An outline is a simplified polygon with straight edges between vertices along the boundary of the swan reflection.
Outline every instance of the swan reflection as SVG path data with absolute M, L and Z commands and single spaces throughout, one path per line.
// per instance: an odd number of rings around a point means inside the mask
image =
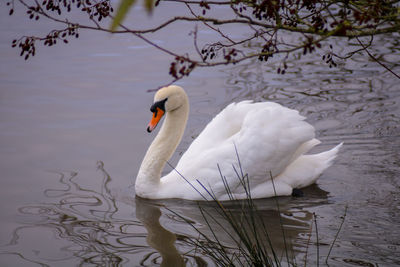
M 162 258 L 161 266 L 185 266 L 183 257 L 178 251 L 176 247 L 175 248 L 176 235 L 169 231 L 164 228 L 160 223 L 160 218 L 162 214 L 159 207 L 151 203 L 147 203 L 146 201 L 142 200 L 136 199 L 136 216 L 143 224 L 147 231 L 147 237 L 146 239 L 149 246 L 150 246 L 159 252 Z
M 203 203 L 182 200 L 152 201 L 131 197 L 134 195 L 131 189 L 116 191 L 111 190 L 112 178 L 106 171 L 101 161 L 97 166 L 103 178 L 99 191 L 80 185 L 80 174 L 73 172 L 69 173 L 63 172 L 58 173 L 60 188 L 49 188 L 45 190 L 46 203 L 38 203 L 25 206 L 19 209 L 20 226 L 14 229 L 8 245 L 1 248 L 0 252 L 5 265 L 17 262 L 44 265 L 65 265 L 140 266 L 213 266 L 217 263 L 208 252 L 219 241 L 231 254 L 238 246 L 227 233 L 234 233 L 231 225 L 218 211 L 215 203 L 209 202 Z M 265 225 L 275 252 L 284 263 L 288 253 L 288 259 L 302 257 L 306 249 L 313 215 L 306 209 L 310 206 L 316 206 L 327 203 L 326 193 L 315 187 L 306 190 L 304 199 L 282 198 L 256 201 L 259 216 Z M 239 207 L 242 202 L 226 202 L 224 207 L 237 217 L 244 216 Z M 259 240 L 267 241 L 264 236 Z
M 230 253 L 237 253 L 237 245 L 245 241 L 236 235 L 231 223 L 221 213 L 217 204 L 212 202 L 198 202 L 182 200 L 149 200 L 136 198 L 136 217 L 142 222 L 148 233 L 147 241 L 149 245 L 158 251 L 162 258 L 162 265 L 183 264 L 182 255 L 178 253 L 179 248 L 190 247 L 195 248 L 198 254 L 203 254 L 202 259 L 209 261 L 214 258 L 209 254 L 215 252 L 216 244 L 221 244 Z M 277 259 L 281 262 L 291 261 L 299 256 L 304 255 L 309 245 L 309 237 L 314 214 L 304 209 L 315 201 L 319 204 L 326 203 L 326 192 L 315 186 L 306 189 L 306 194 L 312 196 L 301 199 L 284 198 L 256 201 L 257 211 L 255 222 L 257 229 L 255 234 L 263 236 L 251 237 L 254 243 L 261 240 L 271 256 L 275 253 Z M 242 202 L 224 202 L 224 208 L 228 210 L 237 218 L 252 215 L 248 213 L 243 213 Z M 191 261 L 188 254 L 184 253 L 185 262 Z M 253 227 L 244 222 L 241 227 Z M 247 229 L 248 234 L 253 229 Z M 194 228 L 188 227 L 190 224 Z

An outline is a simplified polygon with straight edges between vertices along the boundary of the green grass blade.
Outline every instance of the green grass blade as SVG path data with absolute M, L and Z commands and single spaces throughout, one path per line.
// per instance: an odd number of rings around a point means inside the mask
M 115 31 L 118 26 L 122 23 L 126 16 L 128 12 L 136 1 L 137 0 L 121 0 L 118 7 L 116 14 L 112 22 L 110 29 L 111 31 Z
M 151 14 L 153 10 L 154 6 L 154 0 L 144 0 L 144 4 L 145 8 L 149 15 L 150 14 Z

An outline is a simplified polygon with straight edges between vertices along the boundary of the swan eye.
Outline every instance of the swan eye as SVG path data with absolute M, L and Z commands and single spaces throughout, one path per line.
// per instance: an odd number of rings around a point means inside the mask
M 165 100 L 158 101 L 153 104 L 150 109 L 151 112 L 153 113 L 157 113 L 157 108 L 158 108 L 162 110 L 165 112 L 165 102 L 169 99 L 167 98 L 163 99 Z

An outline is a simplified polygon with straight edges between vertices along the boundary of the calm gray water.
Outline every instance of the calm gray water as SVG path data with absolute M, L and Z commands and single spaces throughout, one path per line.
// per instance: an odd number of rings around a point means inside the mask
M 27 19 L 7 16 L 8 11 L 2 2 L 0 9 L 0 166 L 1 173 L 0 200 L 0 266 L 152 266 L 156 265 L 171 266 L 215 266 L 212 258 L 198 251 L 193 244 L 199 234 L 179 216 L 189 219 L 199 230 L 211 234 L 196 202 L 173 200 L 155 202 L 135 199 L 133 183 L 142 158 L 154 135 L 146 132 L 153 95 L 147 91 L 169 82 L 168 69 L 170 58 L 131 36 L 116 36 L 93 32 L 82 32 L 79 39 L 49 48 L 38 47 L 37 56 L 26 62 L 18 56 L 19 51 L 11 48 L 11 41 L 22 34 L 43 33 L 52 24 L 44 20 L 34 23 Z M 277 75 L 275 69 L 279 61 L 263 64 L 251 61 L 235 66 L 197 70 L 179 84 L 187 90 L 191 103 L 191 112 L 185 136 L 172 161 L 176 163 L 180 155 L 212 117 L 228 103 L 245 99 L 260 101 L 270 100 L 299 110 L 316 127 L 318 138 L 323 142 L 315 151 L 325 150 L 343 141 L 345 145 L 334 165 L 322 175 L 317 184 L 304 190 L 305 196 L 300 198 L 284 197 L 278 199 L 279 211 L 275 199 L 257 200 L 261 216 L 267 225 L 276 251 L 284 259 L 287 250 L 300 266 L 323 264 L 344 216 L 345 221 L 328 260 L 329 266 L 398 266 L 400 260 L 400 81 L 364 55 L 359 55 L 331 70 L 316 55 L 289 64 L 287 75 Z M 187 24 L 179 24 L 151 37 L 157 42 L 177 50 L 191 50 L 190 31 L 194 29 Z M 376 45 L 370 50 L 383 55 L 380 59 L 400 74 L 400 58 L 399 35 L 377 37 Z M 137 7 L 134 13 L 137 23 L 147 24 L 147 19 Z M 169 7 L 161 6 L 150 21 L 155 22 Z M 218 238 L 228 246 L 232 243 L 222 231 L 218 231 Z M 331 40 L 335 50 L 346 49 L 341 40 Z M 202 207 L 218 218 L 211 205 L 203 203 Z M 312 214 L 317 214 L 318 244 Z M 212 38 L 208 31 L 202 30 L 203 38 Z M 286 242 L 282 238 L 281 221 L 284 227 Z M 222 227 L 229 227 L 220 217 Z

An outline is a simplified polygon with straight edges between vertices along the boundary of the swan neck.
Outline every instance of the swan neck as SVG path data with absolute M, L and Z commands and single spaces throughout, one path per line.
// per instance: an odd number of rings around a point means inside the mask
M 188 101 L 185 101 L 185 103 L 175 110 L 167 112 L 164 122 L 158 134 L 148 149 L 140 167 L 136 182 L 136 194 L 145 197 L 144 192 L 152 191 L 151 188 L 155 190 L 160 181 L 162 171 L 166 163 L 171 157 L 181 140 L 188 119 L 189 107 Z

